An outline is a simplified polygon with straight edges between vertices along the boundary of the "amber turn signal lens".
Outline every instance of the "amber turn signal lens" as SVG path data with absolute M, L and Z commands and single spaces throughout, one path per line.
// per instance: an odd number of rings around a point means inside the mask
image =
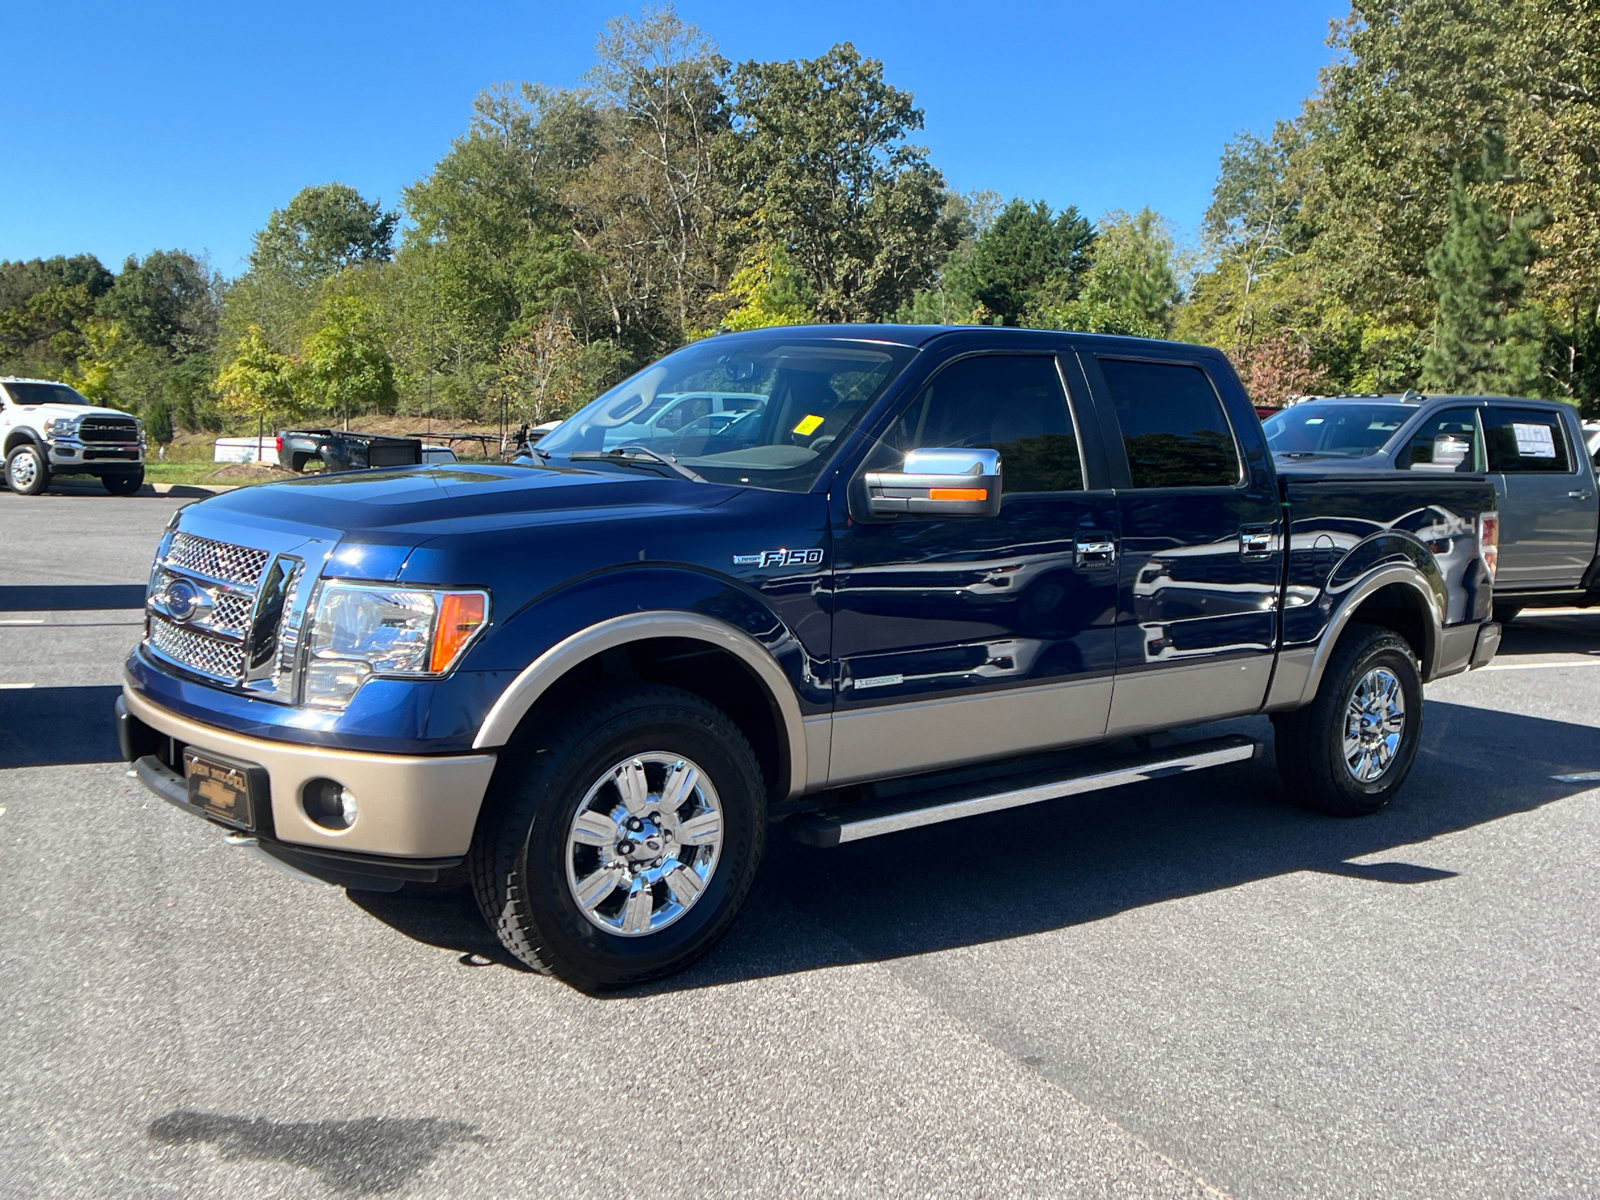
M 934 488 L 930 489 L 929 498 L 933 500 L 954 501 L 985 501 L 987 497 L 987 489 Z
M 441 673 L 449 669 L 456 657 L 485 619 L 487 601 L 483 593 L 444 593 L 441 598 L 436 628 L 430 656 L 430 672 Z

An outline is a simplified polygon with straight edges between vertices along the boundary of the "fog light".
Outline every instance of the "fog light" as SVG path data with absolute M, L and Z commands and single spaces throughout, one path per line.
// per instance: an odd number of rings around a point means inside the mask
M 353 792 L 336 781 L 326 778 L 309 781 L 302 790 L 302 805 L 308 817 L 319 826 L 332 830 L 342 830 L 353 826 L 358 814 L 358 806 Z

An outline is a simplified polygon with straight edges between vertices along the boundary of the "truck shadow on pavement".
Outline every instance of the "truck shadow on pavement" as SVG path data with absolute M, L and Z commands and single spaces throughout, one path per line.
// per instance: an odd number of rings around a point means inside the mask
M 34 585 L 0 585 L 0 612 L 25 612 L 40 613 L 64 611 L 119 610 L 124 609 L 142 610 L 145 602 L 146 584 L 38 584 Z
M 211 1143 L 225 1162 L 244 1159 L 283 1163 L 315 1171 L 330 1189 L 344 1196 L 363 1196 L 396 1192 L 408 1184 L 450 1146 L 462 1143 L 484 1143 L 489 1140 L 468 1123 L 430 1118 L 369 1118 L 280 1124 L 266 1119 L 177 1110 L 152 1121 L 146 1130 L 152 1140 L 169 1145 Z
M 1126 911 L 1305 870 L 1348 878 L 1351 886 L 1423 885 L 1450 879 L 1454 872 L 1408 861 L 1414 844 L 1544 806 L 1597 785 L 1553 779 L 1558 775 L 1600 770 L 1600 728 L 1437 701 L 1429 702 L 1423 746 L 1408 784 L 1391 807 L 1373 817 L 1342 821 L 1303 810 L 1285 795 L 1270 756 L 1271 724 L 1262 717 L 1210 727 L 1217 732 L 1246 732 L 1267 742 L 1268 755 L 1251 763 L 977 817 L 825 850 L 796 845 L 774 826 L 756 885 L 732 930 L 707 958 L 679 975 L 613 996 L 673 992 L 868 961 L 882 961 L 1010 939 L 1096 921 Z M 349 894 L 365 911 L 418 941 L 459 951 L 463 963 L 515 965 L 480 921 L 469 892 L 443 884 L 389 895 Z
M 112 709 L 121 688 L 116 685 L 97 686 L 43 687 L 0 690 L 0 769 L 90 763 L 114 763 L 122 761 Z

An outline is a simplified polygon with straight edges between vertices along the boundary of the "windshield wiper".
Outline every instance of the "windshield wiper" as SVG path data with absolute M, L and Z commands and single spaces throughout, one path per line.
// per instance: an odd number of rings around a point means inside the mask
M 705 478 L 670 457 L 639 445 L 624 445 L 605 451 L 573 451 L 566 456 L 572 461 L 610 461 L 625 465 L 649 465 L 653 463 L 664 465 L 682 477 L 695 482 L 708 482 Z

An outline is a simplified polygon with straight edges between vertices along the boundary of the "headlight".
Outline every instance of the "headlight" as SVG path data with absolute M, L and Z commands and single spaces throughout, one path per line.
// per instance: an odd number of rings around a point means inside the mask
M 77 417 L 60 417 L 47 420 L 43 426 L 44 433 L 50 438 L 69 437 L 75 435 L 81 418 Z
M 315 707 L 343 709 L 369 677 L 424 678 L 439 677 L 451 670 L 487 620 L 489 596 L 483 591 L 437 591 L 332 582 L 323 584 L 316 598 L 304 679 L 304 702 Z

